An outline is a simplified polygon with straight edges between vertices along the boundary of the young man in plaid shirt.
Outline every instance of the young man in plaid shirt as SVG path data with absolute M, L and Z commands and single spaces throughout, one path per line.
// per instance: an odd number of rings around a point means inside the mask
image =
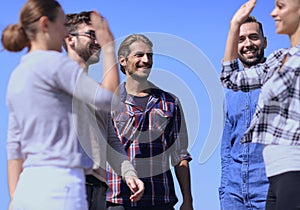
M 181 190 L 183 197 L 182 210 L 193 210 L 191 192 L 189 163 L 191 157 L 187 150 L 188 144 L 188 137 L 184 117 L 179 100 L 175 96 L 160 89 L 150 82 L 148 78 L 152 67 L 153 61 L 152 43 L 146 36 L 138 34 L 134 34 L 129 36 L 122 42 L 118 51 L 118 56 L 121 70 L 126 76 L 126 81 L 121 86 L 121 105 L 120 110 L 112 113 L 112 115 L 117 134 L 125 149 L 139 176 L 145 185 L 145 191 L 140 201 L 136 202 L 132 202 L 127 199 L 130 192 L 121 178 L 110 169 L 108 176 L 109 189 L 107 194 L 108 210 L 131 210 L 135 209 L 152 210 L 173 210 L 178 200 L 176 196 L 172 174 L 170 170 L 169 159 L 175 167 L 175 171 Z

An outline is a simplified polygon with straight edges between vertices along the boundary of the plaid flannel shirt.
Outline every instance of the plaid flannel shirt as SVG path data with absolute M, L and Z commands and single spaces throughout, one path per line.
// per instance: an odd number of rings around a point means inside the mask
M 300 43 L 297 46 L 290 49 L 281 49 L 271 54 L 267 59 L 265 63 L 259 64 L 243 71 L 239 71 L 238 61 L 234 60 L 229 62 L 223 62 L 223 66 L 220 79 L 223 85 L 229 89 L 247 91 L 261 87 L 262 87 L 255 113 L 250 126 L 241 140 L 242 143 L 247 142 L 251 142 L 266 144 L 300 145 L 300 58 Z M 288 59 L 282 67 L 282 61 L 286 56 Z
M 187 150 L 188 144 L 188 139 L 185 121 L 178 99 L 170 94 L 158 88 L 151 89 L 149 99 L 145 110 L 144 111 L 134 102 L 133 97 L 127 94 L 125 88 L 125 83 L 121 87 L 121 110 L 113 113 L 112 115 L 117 134 L 125 149 L 130 160 L 136 169 L 139 177 L 144 182 L 145 188 L 144 194 L 140 201 L 136 202 L 130 202 L 129 197 L 130 191 L 123 180 L 108 166 L 108 176 L 107 176 L 109 188 L 107 194 L 107 201 L 114 203 L 124 204 L 126 206 L 154 206 L 158 205 L 162 206 L 167 203 L 171 203 L 175 204 L 177 202 L 172 175 L 170 170 L 170 158 L 172 165 L 176 165 L 182 160 L 186 160 L 190 161 L 191 157 Z

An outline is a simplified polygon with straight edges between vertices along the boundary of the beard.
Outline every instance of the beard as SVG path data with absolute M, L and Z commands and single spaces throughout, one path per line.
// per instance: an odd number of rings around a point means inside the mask
M 91 43 L 91 44 L 86 45 L 86 47 L 81 47 L 79 46 L 76 51 L 78 55 L 79 56 L 87 63 L 91 64 L 98 63 L 100 59 L 100 57 L 99 59 L 101 49 L 99 45 L 96 45 Z
M 245 55 L 244 57 L 242 52 L 240 52 L 238 53 L 239 57 L 239 59 L 241 62 L 245 67 L 250 67 L 262 62 L 264 59 L 264 50 L 258 50 L 254 56 L 246 58 Z
M 143 72 L 129 70 L 129 69 L 127 70 L 130 76 L 134 79 L 138 81 L 146 81 L 148 78 L 152 68 L 152 65 L 147 65 L 147 70 L 146 70 Z M 142 66 L 136 65 L 137 69 L 138 68 Z

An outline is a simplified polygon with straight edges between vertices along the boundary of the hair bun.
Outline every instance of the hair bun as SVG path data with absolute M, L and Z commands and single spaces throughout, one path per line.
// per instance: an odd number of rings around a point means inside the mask
M 19 24 L 11 24 L 7 26 L 3 31 L 1 39 L 3 47 L 7 50 L 13 52 L 18 52 L 22 50 L 26 47 L 29 46 L 30 42 L 27 36 L 23 27 Z

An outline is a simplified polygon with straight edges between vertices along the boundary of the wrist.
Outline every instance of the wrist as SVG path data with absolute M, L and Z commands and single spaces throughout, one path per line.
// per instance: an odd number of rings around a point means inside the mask
M 193 203 L 193 199 L 191 195 L 184 195 L 183 198 L 183 202 L 189 203 Z
M 115 50 L 114 42 L 112 41 L 106 44 L 102 47 L 101 48 L 102 51 L 108 53 L 112 53 L 113 52 L 114 54 Z
M 133 178 L 133 177 L 137 178 L 137 176 L 136 171 L 132 170 L 127 171 L 124 175 L 124 178 L 125 180 L 129 178 Z
M 230 23 L 230 30 L 239 31 L 240 29 L 241 23 L 238 22 L 234 20 L 231 20 Z

